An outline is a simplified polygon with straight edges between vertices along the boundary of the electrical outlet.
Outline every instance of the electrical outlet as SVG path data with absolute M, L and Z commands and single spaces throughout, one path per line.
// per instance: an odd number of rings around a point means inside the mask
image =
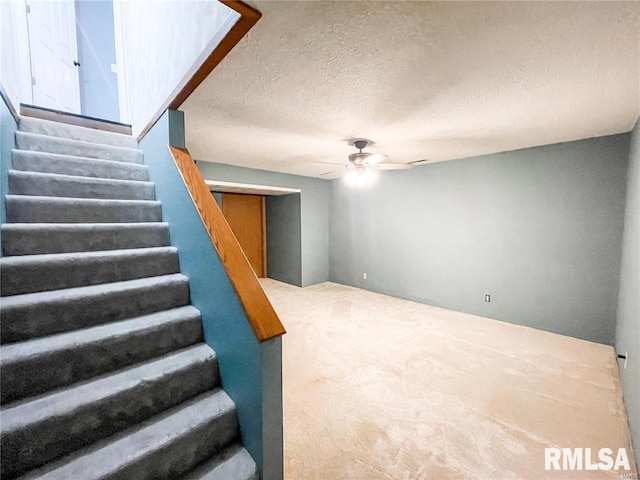
M 620 360 L 624 360 L 623 366 L 623 370 L 627 368 L 628 356 L 628 352 L 623 353 L 625 354 L 621 354 L 619 353 L 617 354 L 617 358 Z
M 485 302 L 489 302 L 491 301 L 490 294 L 486 294 L 485 297 Z
M 362 276 L 364 280 L 367 280 L 368 279 L 368 275 L 365 271 Z

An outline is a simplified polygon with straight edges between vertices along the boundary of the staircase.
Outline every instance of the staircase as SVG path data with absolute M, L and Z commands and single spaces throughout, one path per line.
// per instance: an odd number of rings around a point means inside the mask
M 162 222 L 162 210 L 134 137 L 27 117 L 22 117 L 12 158 L 6 207 L 7 223 L 2 225 L 0 357 L 1 478 L 79 480 L 106 479 L 175 479 L 242 480 L 259 478 L 254 461 L 241 445 L 234 403 L 221 388 L 215 351 L 203 343 L 200 312 L 190 304 L 189 281 L 180 273 L 177 250 L 170 245 L 168 224 Z

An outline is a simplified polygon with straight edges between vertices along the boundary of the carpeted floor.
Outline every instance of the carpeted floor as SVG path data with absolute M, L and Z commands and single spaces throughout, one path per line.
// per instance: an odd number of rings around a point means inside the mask
M 266 278 L 262 283 L 288 331 L 283 340 L 285 443 L 285 471 L 287 480 L 406 479 L 462 480 L 623 478 L 618 471 L 556 472 L 544 470 L 544 447 L 555 447 L 626 448 L 630 456 L 629 435 L 613 349 L 606 346 L 329 283 L 301 289 Z

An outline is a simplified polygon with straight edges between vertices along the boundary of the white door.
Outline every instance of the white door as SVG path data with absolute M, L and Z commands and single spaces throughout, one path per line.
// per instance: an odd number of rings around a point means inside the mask
M 78 66 L 73 62 L 77 62 L 77 50 L 75 12 L 75 4 L 73 0 L 28 0 L 28 20 L 30 51 L 33 82 L 33 101 L 35 105 L 73 113 L 80 113 L 80 99 Z

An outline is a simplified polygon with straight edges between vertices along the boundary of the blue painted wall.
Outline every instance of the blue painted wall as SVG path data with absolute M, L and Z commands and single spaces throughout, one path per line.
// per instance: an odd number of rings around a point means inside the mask
M 5 202 L 5 196 L 8 192 L 8 171 L 11 167 L 11 151 L 15 146 L 15 132 L 17 129 L 17 124 L 10 111 L 6 103 L 4 97 L 0 101 L 0 204 L 0 223 L 5 223 L 6 219 Z M 2 249 L 0 249 L 0 256 L 2 256 Z
M 84 115 L 114 121 L 120 121 L 117 81 L 117 74 L 111 71 L 111 63 L 116 64 L 113 6 L 113 2 L 109 0 L 75 0 L 78 52 L 80 66 L 79 69 L 81 112 Z
M 151 181 L 155 182 L 157 198 L 163 202 L 163 221 L 169 222 L 170 227 L 171 243 L 178 248 L 181 272 L 189 277 L 192 303 L 202 312 L 205 340 L 216 352 L 218 356 L 223 387 L 236 404 L 244 444 L 259 466 L 263 466 L 262 382 L 261 349 L 248 322 L 179 172 L 168 150 L 170 142 L 175 146 L 184 146 L 184 139 L 175 133 L 182 128 L 183 117 L 181 112 L 167 111 L 139 144 L 144 153 L 145 163 L 149 165 Z
M 626 368 L 624 368 L 624 361 L 619 362 L 620 373 L 633 443 L 636 461 L 640 467 L 640 277 L 640 119 L 632 132 L 627 177 L 626 202 L 618 303 L 616 338 L 616 352 L 629 354 Z
M 267 259 L 267 277 L 297 286 L 302 286 L 302 255 L 301 202 L 300 193 L 286 195 L 270 196 L 266 197 L 266 227 Z
M 368 190 L 353 190 L 339 180 L 332 181 L 330 229 L 331 249 L 330 269 L 332 281 L 447 308 L 606 344 L 613 345 L 616 318 L 629 135 L 622 134 L 420 166 L 408 171 L 383 171 L 378 185 Z M 485 303 L 484 295 L 491 294 L 491 303 Z

